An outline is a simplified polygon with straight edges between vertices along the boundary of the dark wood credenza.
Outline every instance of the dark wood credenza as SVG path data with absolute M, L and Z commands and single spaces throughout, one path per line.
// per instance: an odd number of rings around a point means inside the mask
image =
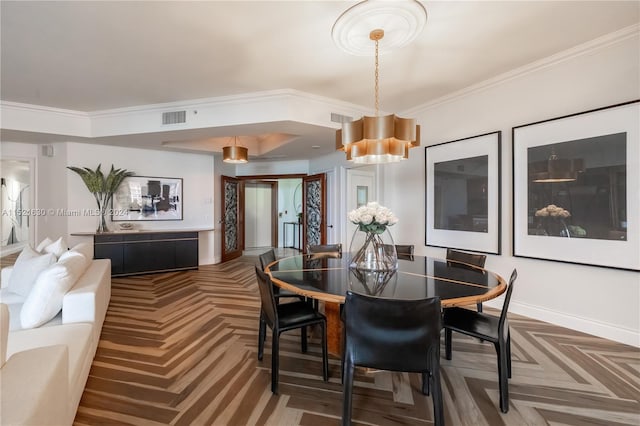
M 198 231 L 158 231 L 148 232 L 140 231 L 138 232 L 121 232 L 93 234 L 94 244 L 94 259 L 110 259 L 112 276 L 119 276 L 194 269 L 198 269 Z

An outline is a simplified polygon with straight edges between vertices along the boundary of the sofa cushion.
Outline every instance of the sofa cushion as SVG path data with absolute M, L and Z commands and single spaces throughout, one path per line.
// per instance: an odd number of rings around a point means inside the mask
M 2 301 L 8 308 L 10 316 L 9 317 L 9 331 L 13 331 L 22 329 L 22 327 L 20 319 L 20 315 L 24 300 L 23 298 L 21 302 L 9 303 L 9 301 Z
M 76 254 L 63 257 L 63 259 L 50 266 L 39 274 L 31 291 L 24 302 L 20 315 L 22 328 L 31 328 L 40 326 L 55 317 L 62 308 L 63 298 L 65 294 L 74 284 L 83 273 L 86 267 L 84 255 Z
M 45 247 L 44 248 L 44 252 L 53 254 L 58 258 L 68 250 L 68 247 L 63 237 L 60 237 L 55 241 Z
M 27 351 L 18 352 L 12 355 L 0 371 L 0 391 L 2 395 L 0 402 L 1 421 L 3 425 L 21 425 L 56 426 L 72 424 L 73 419 L 68 402 L 69 394 L 68 374 L 69 362 L 68 348 L 63 345 L 56 345 L 35 348 Z
M 93 259 L 94 253 L 93 244 L 92 244 L 85 242 L 84 243 L 80 243 L 71 248 L 70 247 L 70 251 L 78 252 L 82 254 L 86 257 L 89 262 Z
M 8 358 L 18 353 L 41 347 L 57 345 L 65 345 L 68 349 L 68 383 L 71 394 L 69 403 L 76 406 L 72 408 L 74 413 L 85 385 L 95 352 L 96 346 L 92 341 L 92 323 L 76 323 L 74 324 L 66 324 L 53 327 L 39 328 L 12 332 L 8 343 L 7 354 Z M 46 363 L 46 358 L 41 362 Z
M 8 305 L 15 304 L 23 304 L 26 298 L 26 297 L 10 291 L 9 288 L 2 288 L 0 291 L 0 303 L 4 303 Z
M 46 237 L 37 245 L 35 250 L 40 253 L 42 253 L 43 252 L 45 247 L 49 246 L 54 241 L 47 237 Z
M 7 289 L 11 292 L 19 295 L 23 297 L 27 297 L 35 283 L 37 276 L 44 270 L 51 265 L 56 262 L 56 258 L 54 254 L 47 254 L 41 255 L 30 247 L 26 246 L 19 255 L 14 264 L 12 273 L 9 277 Z

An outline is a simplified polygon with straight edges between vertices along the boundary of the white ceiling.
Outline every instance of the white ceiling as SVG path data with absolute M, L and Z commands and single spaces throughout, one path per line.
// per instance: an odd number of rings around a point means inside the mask
M 347 1 L 144 1 L 54 1 L 34 2 L 1 0 L 1 100 L 90 112 L 108 109 L 231 95 L 269 90 L 292 89 L 373 108 L 373 58 L 348 55 L 337 48 L 331 38 L 332 25 L 341 13 L 357 2 Z M 426 28 L 412 44 L 380 58 L 381 110 L 400 112 L 636 23 L 640 21 L 640 1 L 424 1 L 428 16 Z M 234 133 L 241 134 L 243 129 L 235 127 Z M 261 133 L 254 126 L 252 135 Z M 325 142 L 333 147 L 334 139 Z

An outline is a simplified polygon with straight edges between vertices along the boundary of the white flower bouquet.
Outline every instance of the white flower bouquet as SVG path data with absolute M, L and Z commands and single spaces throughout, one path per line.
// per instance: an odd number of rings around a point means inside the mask
M 386 230 L 387 226 L 391 226 L 397 223 L 398 219 L 391 210 L 386 207 L 382 206 L 376 202 L 370 202 L 348 213 L 348 219 L 353 223 L 358 225 L 360 231 L 376 234 L 381 234 Z
M 571 216 L 570 212 L 563 208 L 552 204 L 549 205 L 536 211 L 535 214 L 536 217 L 549 217 L 566 218 Z

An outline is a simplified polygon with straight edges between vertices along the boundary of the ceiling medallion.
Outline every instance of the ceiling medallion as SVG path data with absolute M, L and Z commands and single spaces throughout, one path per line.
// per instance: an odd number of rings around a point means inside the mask
M 381 44 L 379 54 L 382 55 L 399 48 L 403 47 L 413 41 L 422 31 L 426 23 L 427 17 L 426 9 L 420 2 L 412 0 L 380 1 L 368 0 L 357 4 L 345 11 L 336 21 L 332 29 L 332 36 L 336 45 L 347 53 L 358 56 L 374 56 L 374 47 L 370 40 L 370 31 L 380 28 L 384 30 L 385 43 Z
M 366 54 L 367 49 L 358 47 L 359 33 L 363 28 L 370 28 L 368 35 L 369 45 L 373 41 L 373 51 L 375 58 L 375 117 L 364 116 L 359 120 L 343 123 L 342 128 L 336 131 L 336 149 L 345 151 L 347 160 L 363 164 L 373 164 L 395 162 L 408 158 L 408 149 L 420 145 L 420 126 L 416 125 L 416 120 L 397 117 L 393 114 L 380 117 L 379 112 L 379 64 L 380 42 L 386 35 L 388 26 L 396 35 L 390 44 L 385 43 L 387 50 L 403 46 L 415 38 L 426 22 L 426 12 L 421 4 L 412 0 L 391 3 L 371 2 L 360 3 L 341 15 L 334 25 L 332 33 L 337 45 L 352 54 Z M 412 17 L 414 25 L 404 31 L 396 29 L 398 21 L 390 17 L 402 15 Z M 399 12 L 394 16 L 390 11 L 396 10 L 413 12 L 405 14 Z M 383 24 L 379 27 L 369 27 L 374 22 Z M 424 20 L 419 20 L 420 10 Z

